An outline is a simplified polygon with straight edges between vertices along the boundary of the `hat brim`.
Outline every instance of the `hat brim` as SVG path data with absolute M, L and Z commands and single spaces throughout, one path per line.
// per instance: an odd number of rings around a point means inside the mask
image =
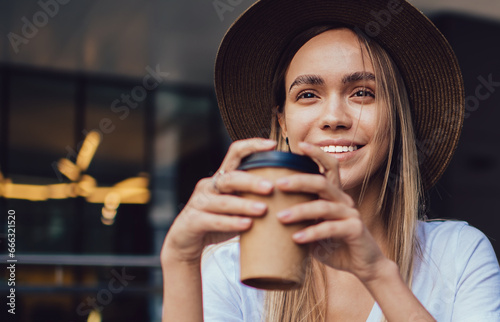
M 271 123 L 272 79 L 281 53 L 297 34 L 313 26 L 332 23 L 345 24 L 359 30 L 382 46 L 394 60 L 405 82 L 409 96 L 419 155 L 419 163 L 424 186 L 427 190 L 434 185 L 448 165 L 457 146 L 463 122 L 464 112 L 464 86 L 457 59 L 450 46 L 444 37 L 428 18 L 406 1 L 387 0 L 262 0 L 257 2 L 243 13 L 227 32 L 219 48 L 215 68 L 215 88 L 221 115 L 230 136 L 234 140 L 256 137 L 268 137 Z

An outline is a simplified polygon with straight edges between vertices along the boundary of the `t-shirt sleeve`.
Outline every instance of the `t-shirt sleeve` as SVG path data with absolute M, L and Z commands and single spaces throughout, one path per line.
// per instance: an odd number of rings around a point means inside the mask
M 500 322 L 500 270 L 497 258 L 491 244 L 485 235 L 477 229 L 468 225 L 464 225 L 459 234 L 457 244 L 457 268 L 458 277 L 452 321 L 485 321 Z
M 231 245 L 225 245 L 220 247 L 216 246 L 214 251 L 209 251 L 204 257 L 202 267 L 202 281 L 204 321 L 208 322 L 213 321 L 226 321 L 230 322 L 243 321 L 242 311 L 240 310 L 241 297 L 235 284 L 237 278 L 234 276 L 235 268 L 235 259 L 231 251 Z
M 238 242 L 230 241 L 230 242 L 215 246 L 204 254 L 202 264 L 202 287 L 204 315 L 204 321 L 222 321 L 234 322 L 238 321 L 251 322 L 261 322 L 264 314 L 263 307 L 265 292 L 242 284 L 240 281 L 239 258 L 239 246 Z

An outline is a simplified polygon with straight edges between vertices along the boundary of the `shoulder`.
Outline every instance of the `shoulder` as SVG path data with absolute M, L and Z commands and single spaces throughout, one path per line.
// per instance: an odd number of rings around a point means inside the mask
M 207 247 L 204 251 L 203 256 L 202 267 L 214 262 L 222 261 L 226 262 L 231 261 L 239 261 L 239 248 L 238 239 L 234 238 L 226 242 L 216 245 L 212 245 Z
M 432 221 L 419 222 L 418 231 L 418 236 L 421 243 L 425 248 L 436 248 L 434 247 L 443 248 L 445 245 L 448 251 L 458 247 L 463 243 L 467 243 L 473 241 L 479 241 L 483 240 L 489 242 L 486 236 L 478 229 L 469 225 L 466 221 L 448 220 L 430 220 Z
M 472 257 L 476 258 L 481 257 L 486 254 L 492 261 L 496 261 L 496 257 L 490 242 L 484 233 L 478 229 L 469 225 L 468 222 L 451 220 L 432 220 L 434 221 L 419 222 L 418 231 L 418 236 L 422 252 L 422 256 L 424 261 L 430 260 L 435 263 L 443 265 L 446 264 L 454 264 L 455 267 L 468 261 Z
M 207 247 L 207 248 L 204 252 L 202 262 L 202 273 L 204 282 L 209 280 L 218 284 L 222 284 L 227 283 L 232 284 L 237 283 L 239 267 L 239 249 L 237 240 L 230 240 L 230 241 L 217 245 Z
M 419 221 L 419 233 L 424 233 L 428 235 L 449 234 L 454 234 L 459 232 L 466 226 L 470 227 L 468 223 L 464 221 L 452 220 L 429 220 L 427 221 Z
M 447 220 L 439 221 L 419 222 L 418 233 L 421 251 L 416 260 L 412 288 L 414 293 L 437 320 L 470 321 L 492 321 L 491 317 L 500 318 L 500 269 L 493 249 L 487 237 L 479 230 L 471 226 L 467 222 Z
M 218 245 L 208 247 L 203 256 L 202 267 L 202 287 L 204 311 L 204 321 L 259 321 L 262 311 L 263 291 L 248 287 L 240 283 L 239 254 L 239 244 L 237 239 L 233 239 L 229 241 Z

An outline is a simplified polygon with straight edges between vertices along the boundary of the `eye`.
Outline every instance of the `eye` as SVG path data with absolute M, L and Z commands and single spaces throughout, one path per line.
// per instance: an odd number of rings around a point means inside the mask
M 310 99 L 318 97 L 313 93 L 311 92 L 302 92 L 297 96 L 297 100 L 302 99 Z
M 356 91 L 353 95 L 355 97 L 368 97 L 375 98 L 375 94 L 370 90 L 366 88 L 362 89 L 360 89 Z

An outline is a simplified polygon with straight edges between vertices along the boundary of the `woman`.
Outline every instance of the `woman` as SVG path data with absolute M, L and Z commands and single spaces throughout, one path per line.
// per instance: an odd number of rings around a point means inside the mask
M 245 12 L 227 33 L 219 50 L 216 66 L 216 90 L 222 116 L 232 138 L 238 141 L 232 144 L 217 174 L 198 183 L 189 202 L 179 215 L 168 234 L 161 255 L 164 274 L 164 321 L 259 321 L 381 321 L 500 321 L 500 269 L 490 244 L 482 233 L 462 222 L 419 222 L 423 210 L 422 193 L 435 183 L 446 167 L 456 146 L 463 119 L 463 86 L 456 59 L 445 39 L 425 17 L 406 2 L 374 0 L 329 1 L 261 0 Z M 294 242 L 310 245 L 312 263 L 303 288 L 293 291 L 265 292 L 239 284 L 238 243 L 224 243 L 204 259 L 202 278 L 200 273 L 202 252 L 205 246 L 226 241 L 251 227 L 253 218 L 266 212 L 266 204 L 253 203 L 233 194 L 237 191 L 268 195 L 274 189 L 318 194 L 319 199 L 298 205 L 277 214 L 283 224 L 314 219 L 314 224 L 293 235 Z M 319 164 L 323 175 L 294 175 L 272 183 L 236 169 L 243 158 L 251 153 L 278 148 L 309 156 Z M 257 139 L 258 136 L 270 136 L 272 140 Z

